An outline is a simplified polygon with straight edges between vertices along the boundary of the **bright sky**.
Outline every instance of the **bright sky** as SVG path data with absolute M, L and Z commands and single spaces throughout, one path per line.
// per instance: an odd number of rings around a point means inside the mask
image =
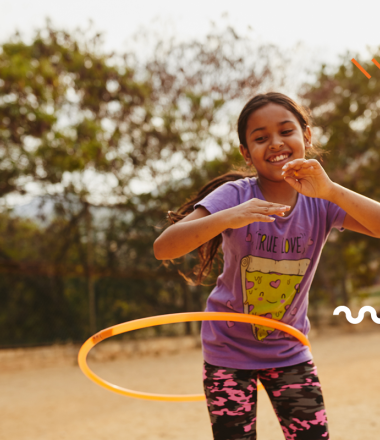
M 286 50 L 290 50 L 291 46 L 300 41 L 304 42 L 312 51 L 316 50 L 331 59 L 347 50 L 364 52 L 367 45 L 377 48 L 380 44 L 378 4 L 373 0 L 322 0 L 314 1 L 294 0 L 195 0 L 188 1 L 172 0 L 63 0 L 0 0 L 0 43 L 17 29 L 26 34 L 30 33 L 32 29 L 43 26 L 46 17 L 50 17 L 54 25 L 71 29 L 77 26 L 85 27 L 92 18 L 96 28 L 106 33 L 106 47 L 115 50 L 121 49 L 131 35 L 141 26 L 158 29 L 163 33 L 175 33 L 181 38 L 203 36 L 209 29 L 210 20 L 218 23 L 223 21 L 222 14 L 227 13 L 229 22 L 236 28 L 245 30 L 250 24 L 257 38 L 264 42 L 271 42 L 281 46 Z M 157 17 L 163 24 L 158 26 Z

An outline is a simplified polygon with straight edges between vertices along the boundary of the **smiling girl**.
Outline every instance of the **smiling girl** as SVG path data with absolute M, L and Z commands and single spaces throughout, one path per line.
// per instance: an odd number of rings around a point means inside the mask
M 155 257 L 160 260 L 176 259 L 199 247 L 201 260 L 199 278 L 210 270 L 220 242 L 224 255 L 224 269 L 207 301 L 206 311 L 248 313 L 279 320 L 296 328 L 307 335 L 310 328 L 307 312 L 309 289 L 316 270 L 322 249 L 332 228 L 347 229 L 380 238 L 380 204 L 345 188 L 331 181 L 317 160 L 304 158 L 314 151 L 308 113 L 291 99 L 279 92 L 256 95 L 245 105 L 238 119 L 238 131 L 241 153 L 246 163 L 257 171 L 254 178 L 231 172 L 207 184 L 195 198 L 170 215 L 174 224 L 165 230 L 154 244 Z M 202 324 L 202 340 L 204 359 L 204 387 L 215 440 L 256 439 L 257 380 L 264 385 L 282 428 L 285 438 L 289 440 L 329 440 L 328 427 L 321 388 L 310 350 L 281 331 L 268 327 L 241 323 L 208 321 Z

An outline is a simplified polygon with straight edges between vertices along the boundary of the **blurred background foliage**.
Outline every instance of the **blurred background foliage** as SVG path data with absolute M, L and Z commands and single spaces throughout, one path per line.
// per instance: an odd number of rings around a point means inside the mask
M 188 286 L 178 272 L 189 273 L 196 262 L 193 254 L 165 266 L 154 258 L 152 244 L 164 226 L 167 210 L 174 210 L 210 179 L 226 172 L 234 166 L 242 166 L 237 149 L 236 118 L 244 102 L 257 91 L 280 88 L 285 82 L 284 71 L 277 67 L 287 61 L 275 46 L 259 44 L 239 36 L 234 29 L 211 30 L 205 41 L 178 42 L 155 39 L 154 51 L 143 57 L 132 47 L 122 55 L 102 51 L 102 36 L 91 31 L 67 33 L 47 25 L 28 43 L 16 34 L 0 47 L 0 347 L 75 341 L 81 341 L 102 328 L 136 318 L 167 313 L 202 310 L 211 286 Z M 373 77 L 370 81 L 344 57 L 337 68 L 322 66 L 313 84 L 306 84 L 299 92 L 299 100 L 312 109 L 315 123 L 314 133 L 328 153 L 322 163 L 334 181 L 377 200 L 380 196 L 377 178 L 380 172 L 380 82 L 378 69 L 361 60 Z M 376 239 L 349 232 L 341 234 L 335 231 L 330 236 L 311 291 L 311 316 L 317 319 L 318 306 L 346 303 L 358 288 L 378 283 L 379 245 Z M 216 270 L 208 283 L 214 283 Z

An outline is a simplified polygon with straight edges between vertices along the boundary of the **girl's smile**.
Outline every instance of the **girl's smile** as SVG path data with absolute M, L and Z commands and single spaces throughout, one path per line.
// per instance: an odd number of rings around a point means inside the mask
M 289 151 L 282 151 L 281 153 L 277 153 L 270 156 L 267 160 L 273 165 L 279 166 L 282 167 L 288 160 L 292 155 L 293 154 Z

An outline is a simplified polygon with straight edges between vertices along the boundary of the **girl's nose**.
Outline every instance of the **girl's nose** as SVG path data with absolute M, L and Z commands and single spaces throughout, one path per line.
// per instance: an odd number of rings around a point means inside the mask
M 280 148 L 282 145 L 283 147 L 283 141 L 281 139 L 277 139 L 273 138 L 271 143 L 270 145 L 270 149 L 272 149 L 276 150 Z

